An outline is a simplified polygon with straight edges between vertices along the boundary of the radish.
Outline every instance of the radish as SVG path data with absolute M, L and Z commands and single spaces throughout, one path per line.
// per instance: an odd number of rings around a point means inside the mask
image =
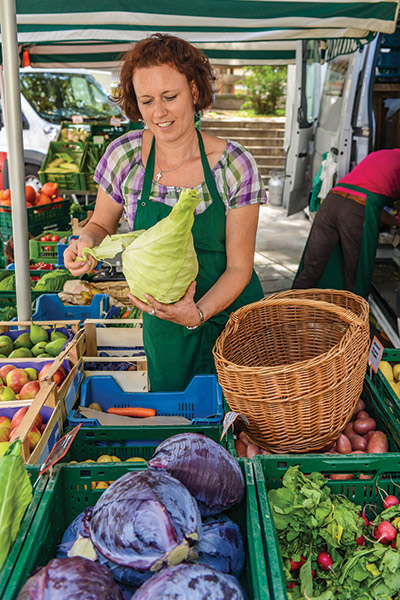
M 365 539 L 363 535 L 360 535 L 359 537 L 355 539 L 357 545 L 362 546 L 366 545 L 365 544 Z
M 329 554 L 325 552 L 322 552 L 318 554 L 317 559 L 317 563 L 322 570 L 326 571 L 331 570 L 333 564 L 333 560 Z
M 385 509 L 397 505 L 400 503 L 399 499 L 396 496 L 392 495 L 387 495 L 383 501 L 384 510 Z
M 301 557 L 300 561 L 294 561 L 289 559 L 290 561 L 290 569 L 291 571 L 295 571 L 299 569 L 306 561 L 306 560 L 303 555 Z
M 377 541 L 385 544 L 391 542 L 395 540 L 397 536 L 397 531 L 393 525 L 387 521 L 383 521 L 374 529 L 373 534 Z
M 287 589 L 291 589 L 295 587 L 296 585 L 296 583 L 294 582 L 292 582 L 287 585 Z

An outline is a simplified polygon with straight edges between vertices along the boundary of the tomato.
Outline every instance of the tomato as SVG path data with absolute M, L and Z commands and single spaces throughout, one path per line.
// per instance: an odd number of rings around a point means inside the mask
M 52 251 L 53 249 L 53 247 L 51 246 L 45 246 L 44 249 L 46 251 Z
M 48 241 L 48 240 L 47 236 L 42 236 L 40 239 L 40 241 L 44 242 L 47 241 Z
M 43 205 L 51 203 L 51 198 L 46 194 L 42 192 L 38 195 L 35 205 L 38 206 Z
M 58 196 L 58 183 L 48 182 L 42 186 L 41 191 L 44 195 L 45 194 L 51 198 L 54 198 Z
M 51 235 L 50 241 L 54 242 L 58 242 L 60 239 L 58 235 L 53 235 L 52 237 Z

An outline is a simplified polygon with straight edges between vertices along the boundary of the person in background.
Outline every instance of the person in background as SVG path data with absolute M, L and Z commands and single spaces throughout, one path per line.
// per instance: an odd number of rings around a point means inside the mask
M 195 128 L 195 114 L 211 106 L 215 76 L 207 57 L 198 49 L 178 37 L 157 33 L 139 42 L 125 56 L 121 71 L 121 92 L 118 101 L 125 114 L 133 121 L 144 120 L 145 130 L 128 132 L 110 144 L 98 165 L 95 175 L 99 188 L 93 217 L 83 230 L 78 240 L 69 246 L 64 255 L 65 265 L 73 275 L 79 276 L 93 268 L 95 259 L 89 259 L 89 263 L 76 263 L 75 259 L 82 255 L 83 248 L 97 246 L 107 234 L 115 234 L 123 209 L 127 214 L 130 230 L 148 229 L 170 213 L 183 188 L 197 189 L 203 199 L 196 208 L 192 231 L 199 267 L 198 279 L 190 284 L 183 298 L 174 304 L 162 304 L 147 295 L 148 305 L 133 297 L 133 303 L 143 311 L 143 333 L 151 391 L 177 391 L 185 389 L 195 374 L 215 372 L 212 349 L 231 312 L 263 297 L 262 288 L 253 268 L 259 205 L 266 202 L 266 194 L 254 157 L 238 143 L 202 133 Z
M 390 205 L 400 197 L 400 148 L 376 151 L 368 155 L 333 187 L 322 203 L 316 215 L 293 285 L 296 289 L 319 288 L 346 289 L 362 296 L 367 299 L 373 272 L 381 219 L 381 212 L 384 206 Z

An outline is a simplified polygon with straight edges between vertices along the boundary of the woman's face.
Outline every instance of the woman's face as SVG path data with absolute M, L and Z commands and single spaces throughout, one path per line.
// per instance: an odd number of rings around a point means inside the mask
M 144 121 L 151 132 L 159 139 L 170 141 L 176 140 L 186 133 L 190 128 L 194 128 L 194 104 L 197 92 L 195 85 L 190 86 L 185 76 L 169 64 L 136 69 L 133 76 L 133 84 L 137 98 L 138 106 Z

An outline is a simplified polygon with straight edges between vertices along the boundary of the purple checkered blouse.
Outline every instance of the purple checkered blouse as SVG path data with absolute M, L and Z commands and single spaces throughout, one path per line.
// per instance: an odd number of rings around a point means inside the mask
M 107 194 L 119 204 L 123 204 L 130 230 L 133 230 L 133 226 L 137 204 L 141 194 L 144 180 L 145 168 L 141 159 L 141 151 L 143 130 L 126 133 L 112 142 L 99 162 L 94 175 L 94 179 Z M 228 139 L 226 149 L 212 171 L 216 184 L 217 189 L 226 207 L 226 212 L 230 209 L 256 203 L 263 204 L 267 202 L 266 192 L 254 158 L 242 145 Z M 150 196 L 151 200 L 164 203 L 172 207 L 177 201 L 182 188 L 169 186 L 153 181 Z M 195 210 L 195 214 L 201 214 L 212 202 L 212 198 L 204 181 L 200 185 L 196 186 L 203 198 Z

